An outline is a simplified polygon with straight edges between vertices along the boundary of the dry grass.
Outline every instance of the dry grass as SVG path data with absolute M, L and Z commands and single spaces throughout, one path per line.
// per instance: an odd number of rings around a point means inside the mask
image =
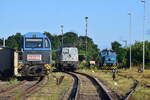
M 123 75 L 127 77 L 132 77 L 134 79 L 138 80 L 140 83 L 140 85 L 138 89 L 133 93 L 132 98 L 134 100 L 150 100 L 150 88 L 147 87 L 150 87 L 150 70 L 145 70 L 145 72 L 143 73 L 139 73 L 137 68 L 135 67 L 136 68 L 132 68 L 132 70 L 126 69 L 128 70 L 119 70 L 119 74 Z
M 143 73 L 139 73 L 137 68 L 132 68 L 132 70 L 126 69 L 128 70 L 119 70 L 119 74 L 123 75 L 127 77 L 131 77 L 139 81 L 140 81 L 141 85 L 144 85 L 142 86 L 150 84 L 150 70 L 145 70 L 145 72 Z
M 71 77 L 65 74 L 61 73 L 53 73 L 53 76 L 57 77 L 57 78 L 61 76 L 65 76 L 61 84 L 60 85 L 56 85 L 56 78 L 55 78 L 51 76 L 50 77 L 48 84 L 44 86 L 41 90 L 34 94 L 30 97 L 25 100 L 56 100 L 60 99 L 63 94 L 67 91 L 68 91 L 68 90 L 71 86 L 72 85 L 72 81 Z
M 17 78 L 12 78 L 8 81 L 1 81 L 0 79 L 0 88 L 4 88 L 9 86 L 13 84 L 17 84 L 19 82 Z

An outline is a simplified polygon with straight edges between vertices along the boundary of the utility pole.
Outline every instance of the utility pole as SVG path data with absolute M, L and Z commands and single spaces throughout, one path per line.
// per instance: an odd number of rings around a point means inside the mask
M 144 7 L 144 11 L 143 22 L 143 34 L 142 32 L 143 36 L 143 67 L 142 71 L 144 72 L 145 68 L 145 40 L 144 36 L 145 32 L 145 28 L 146 14 L 146 0 L 141 0 L 141 2 L 142 2 L 144 6 L 142 7 Z
M 61 24 L 61 28 L 62 38 L 62 42 L 61 40 L 62 43 L 62 47 L 63 45 L 63 30 L 64 26 L 62 25 Z
M 5 38 L 3 38 L 3 47 L 5 47 Z
M 123 40 L 123 41 L 125 44 L 125 46 L 123 47 L 127 48 L 127 40 Z
M 87 40 L 88 28 L 87 30 L 88 24 L 88 17 L 85 17 L 85 24 L 86 22 L 85 27 L 85 32 L 86 40 L 86 44 L 85 57 L 87 63 Z
M 132 64 L 131 57 L 131 40 L 132 28 L 132 14 L 130 13 L 128 13 L 130 19 L 129 20 L 129 35 L 130 47 L 130 71 L 131 69 Z

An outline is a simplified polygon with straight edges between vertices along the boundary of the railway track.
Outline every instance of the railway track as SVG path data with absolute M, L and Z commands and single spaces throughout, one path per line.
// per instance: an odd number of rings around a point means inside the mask
M 3 91 L 1 91 L 0 96 L 0 100 L 23 100 L 29 96 L 33 93 L 38 90 L 44 85 L 47 83 L 48 79 L 45 77 L 40 78 L 39 80 L 33 81 L 29 81 L 25 80 L 13 86 L 8 87 L 7 89 L 3 89 Z
M 130 100 L 132 95 L 136 90 L 139 86 L 140 84 L 140 82 L 132 77 L 130 75 L 129 77 L 125 75 L 119 74 L 117 71 L 117 75 L 124 78 L 132 79 L 134 82 L 134 83 L 130 90 L 124 97 L 118 99 L 121 100 Z M 119 97 L 116 93 L 115 94 L 115 95 Z M 113 96 L 114 94 L 110 95 Z M 113 72 L 108 72 L 111 73 Z
M 23 85 L 21 84 L 25 84 L 26 80 L 24 80 L 16 84 L 13 84 L 5 88 L 1 88 L 0 90 L 0 94 L 3 93 L 4 93 L 13 89 L 17 87 L 18 86 Z
M 72 76 L 74 80 L 74 82 L 70 92 L 70 95 L 68 96 L 68 100 L 77 100 L 77 98 L 79 90 L 79 79 L 74 73 L 70 73 L 66 72 L 68 74 Z
M 124 98 L 124 100 L 130 100 L 130 99 L 132 95 L 136 90 L 140 84 L 140 82 L 132 77 L 128 77 L 124 75 L 118 74 L 120 76 L 126 78 L 132 79 L 134 82 L 134 84 L 129 93 L 127 93 L 127 94 Z
M 71 75 L 74 79 L 74 83 L 69 97 L 68 100 L 113 100 L 104 87 L 102 87 L 100 83 L 99 84 L 98 80 L 93 77 L 86 74 L 81 73 L 77 72 L 67 72 L 67 74 Z

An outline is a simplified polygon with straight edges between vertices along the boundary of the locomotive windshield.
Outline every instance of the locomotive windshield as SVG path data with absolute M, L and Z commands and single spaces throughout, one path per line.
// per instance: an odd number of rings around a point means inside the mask
M 77 53 L 77 49 L 74 48 L 70 50 L 70 54 L 76 54 Z
M 32 38 L 29 38 L 25 39 L 25 47 L 28 48 L 42 48 L 43 46 L 43 39 L 40 38 L 36 39 L 38 38 L 34 39 L 33 38 L 31 39 Z
M 69 53 L 69 49 L 63 49 L 63 54 L 68 54 Z
M 76 54 L 77 53 L 77 49 L 73 48 L 63 48 L 62 53 L 65 54 Z
M 110 55 L 114 55 L 112 56 L 116 55 L 116 53 L 112 51 L 102 51 L 101 55 L 102 54 L 103 56 Z
M 102 51 L 101 53 L 103 56 L 108 55 L 107 52 L 108 51 Z
M 111 52 L 112 57 L 113 56 L 116 56 L 116 53 L 115 52 Z
M 47 38 L 45 38 L 45 47 L 47 48 L 51 47 L 50 46 L 49 42 Z

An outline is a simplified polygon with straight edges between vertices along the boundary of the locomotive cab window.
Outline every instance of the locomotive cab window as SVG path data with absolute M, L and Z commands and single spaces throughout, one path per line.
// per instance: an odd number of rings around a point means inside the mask
M 26 38 L 25 41 L 25 47 L 28 48 L 42 48 L 43 46 L 43 39 L 39 38 L 40 39 L 35 38 L 37 39 L 30 38 Z
M 104 56 L 107 55 L 107 52 L 102 52 L 103 57 Z
M 50 48 L 50 44 L 47 38 L 45 38 L 45 48 Z
M 75 49 L 71 49 L 70 52 L 70 54 L 76 54 L 77 50 Z
M 69 49 L 63 49 L 63 54 L 68 54 L 69 53 Z
M 108 55 L 112 55 L 112 52 L 108 51 Z

